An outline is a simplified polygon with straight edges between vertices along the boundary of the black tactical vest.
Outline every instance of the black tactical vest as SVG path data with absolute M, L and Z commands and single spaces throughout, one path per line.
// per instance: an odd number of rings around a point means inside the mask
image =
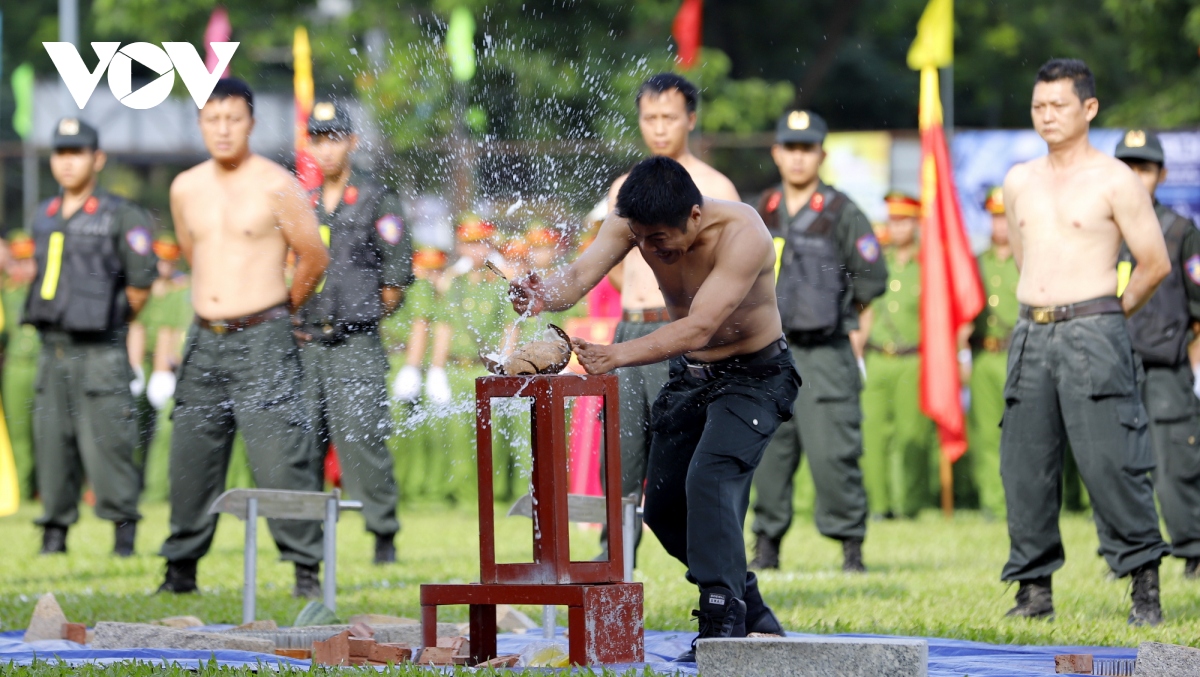
M 319 203 L 317 212 L 323 236 L 329 248 L 330 261 L 318 290 L 303 308 L 305 323 L 312 327 L 314 335 L 335 338 L 346 331 L 360 331 L 373 329 L 383 315 L 381 299 L 383 256 L 375 244 L 376 215 L 378 206 L 385 196 L 383 186 L 369 182 L 355 183 L 357 194 L 353 204 L 347 204 L 345 193 L 339 206 L 332 214 L 325 214 Z M 319 188 L 312 195 L 319 199 L 321 192 Z
M 1188 361 L 1187 346 L 1190 315 L 1180 255 L 1183 240 L 1188 228 L 1195 227 L 1192 222 L 1168 209 L 1160 220 L 1171 264 L 1171 271 L 1144 306 L 1127 321 L 1132 344 L 1146 365 L 1174 367 Z M 1119 260 L 1136 266 L 1136 262 L 1127 248 L 1123 245 Z
M 125 276 L 117 245 L 120 234 L 117 211 L 124 201 L 116 196 L 97 193 L 67 221 L 60 220 L 61 199 L 55 198 L 40 204 L 32 225 L 32 233 L 36 246 L 37 275 L 27 297 L 23 321 L 42 330 L 52 329 L 73 332 L 102 332 L 115 330 L 124 326 L 129 316 L 129 305 L 124 293 Z
M 849 198 L 831 187 L 822 185 L 807 204 L 790 221 L 779 189 L 766 193 L 759 210 L 774 240 L 783 240 L 782 252 L 778 254 L 776 288 L 779 309 L 785 332 L 832 336 L 840 332 L 852 299 L 849 276 L 842 262 L 833 233 Z

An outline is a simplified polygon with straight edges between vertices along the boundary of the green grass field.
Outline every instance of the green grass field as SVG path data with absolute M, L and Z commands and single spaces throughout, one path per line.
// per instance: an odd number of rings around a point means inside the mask
M 1005 526 L 963 511 L 951 522 L 932 512 L 915 521 L 872 522 L 864 551 L 870 574 L 852 577 L 840 573 L 840 546 L 819 536 L 808 519 L 801 516 L 783 546 L 784 570 L 761 575 L 763 594 L 790 631 L 827 633 L 856 632 L 934 636 L 1000 643 L 1112 645 L 1131 646 L 1146 640 L 1195 645 L 1200 637 L 1200 583 L 1185 581 L 1180 560 L 1167 560 L 1162 571 L 1165 623 L 1157 628 L 1129 628 L 1125 622 L 1129 604 L 1129 581 L 1105 581 L 1106 566 L 1095 553 L 1096 539 L 1091 519 L 1080 515 L 1065 515 L 1062 524 L 1069 563 L 1055 578 L 1056 622 L 1048 623 L 1003 619 L 1015 592 L 997 579 L 1008 548 Z M 161 580 L 163 560 L 154 554 L 167 532 L 167 508 L 150 504 L 138 536 L 138 555 L 127 560 L 111 557 L 111 525 L 88 516 L 70 532 L 68 556 L 38 557 L 39 532 L 32 524 L 37 506 L 25 506 L 19 514 L 0 520 L 0 539 L 5 552 L 0 570 L 0 624 L 5 631 L 24 627 L 39 594 L 54 591 L 70 620 L 90 624 L 103 620 L 140 622 L 175 615 L 195 615 L 209 623 L 240 623 L 242 569 L 240 521 L 223 516 L 213 550 L 200 566 L 201 595 L 161 596 L 152 594 Z M 365 612 L 419 617 L 418 586 L 426 582 L 469 582 L 477 577 L 477 527 L 474 513 L 426 505 L 403 510 L 398 564 L 379 568 L 370 563 L 371 543 L 357 514 L 345 516 L 339 531 L 339 616 Z M 637 578 L 646 585 L 646 628 L 687 630 L 697 592 L 683 580 L 683 567 L 665 554 L 652 535 L 646 535 Z M 292 567 L 277 561 L 264 525 L 260 530 L 259 617 L 289 625 L 304 603 L 291 598 Z M 500 557 L 516 562 L 532 541 L 528 519 L 498 517 Z M 573 531 L 572 549 L 579 559 L 595 554 L 595 531 Z M 465 608 L 445 609 L 444 620 L 465 621 Z M 526 608 L 532 618 L 540 618 L 538 609 Z

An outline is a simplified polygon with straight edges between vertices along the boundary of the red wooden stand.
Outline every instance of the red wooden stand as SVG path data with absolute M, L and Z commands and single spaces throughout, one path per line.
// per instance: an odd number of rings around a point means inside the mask
M 423 640 L 428 647 L 436 644 L 437 606 L 470 605 L 470 647 L 472 660 L 479 662 L 496 657 L 496 604 L 556 605 L 568 607 L 569 659 L 575 665 L 644 661 L 642 584 L 623 582 L 623 552 L 618 387 L 615 375 L 570 375 L 486 376 L 476 379 L 481 583 L 421 585 Z M 505 397 L 532 397 L 532 434 L 533 562 L 497 564 L 495 554 L 494 505 L 492 456 L 491 399 Z M 597 395 L 604 398 L 604 438 L 606 502 L 609 546 L 607 562 L 571 561 L 569 553 L 569 526 L 567 504 L 566 398 Z

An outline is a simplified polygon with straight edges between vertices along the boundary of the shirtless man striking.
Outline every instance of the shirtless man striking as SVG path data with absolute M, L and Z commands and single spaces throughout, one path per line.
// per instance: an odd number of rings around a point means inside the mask
M 633 249 L 638 248 L 662 290 L 670 322 L 646 336 L 609 346 L 574 340 L 575 353 L 586 370 L 594 374 L 670 360 L 670 377 L 653 404 L 655 431 L 648 460 L 645 520 L 670 554 L 688 566 L 688 579 L 700 587 L 699 637 L 743 637 L 749 632 L 782 633 L 782 628 L 747 575 L 743 529 L 753 474 L 771 437 L 782 422 L 789 420 L 800 381 L 783 335 L 774 286 L 774 253 L 771 237 L 755 209 L 741 203 L 704 198 L 680 162 L 656 156 L 635 166 L 618 192 L 615 208 L 602 223 L 596 240 L 577 261 L 554 272 L 545 282 L 532 275 L 512 283 L 513 307 L 519 313 L 565 310 L 575 304 Z M 679 660 L 694 662 L 694 649 Z
M 250 151 L 249 140 L 254 124 L 252 91 L 238 79 L 221 79 L 200 113 L 199 126 L 211 159 L 180 174 L 171 185 L 170 198 L 177 240 L 193 271 L 192 301 L 197 317 L 186 347 L 177 388 L 170 465 L 171 533 L 160 552 L 167 560 L 167 574 L 159 591 L 179 593 L 197 591 L 196 566 L 211 544 L 218 518 L 206 511 L 223 489 L 235 432 L 242 431 L 256 484 L 261 488 L 320 491 L 317 475 L 311 469 L 315 441 L 301 397 L 301 366 L 289 316 L 309 298 L 329 261 L 308 196 L 286 169 Z M 320 597 L 318 570 L 323 548 L 319 522 L 272 520 L 267 523 L 284 560 L 295 562 L 295 597 Z M 298 257 L 290 291 L 284 281 L 284 265 L 289 247 Z
M 669 157 L 683 165 L 703 196 L 732 201 L 741 199 L 732 182 L 722 174 L 693 155 L 688 148 L 688 135 L 695 127 L 698 90 L 691 82 L 676 74 L 662 73 L 649 78 L 639 89 L 636 98 L 639 126 L 644 142 L 653 155 Z M 663 362 L 619 369 L 622 466 L 622 496 L 635 494 L 640 504 L 644 484 L 651 437 L 651 406 L 668 376 L 668 363 Z M 636 248 L 607 277 L 621 294 L 622 318 L 615 331 L 614 342 L 620 343 L 637 339 L 656 331 L 668 322 L 663 296 L 652 271 Z M 614 182 L 608 196 L 608 211 L 615 209 L 618 192 L 628 176 L 624 174 Z M 642 530 L 639 525 L 636 531 L 635 549 L 640 542 Z M 602 534 L 602 546 L 607 553 L 607 537 Z
M 1048 618 L 1053 616 L 1051 574 L 1065 562 L 1058 522 L 1064 452 L 1069 444 L 1093 503 L 1102 555 L 1117 576 L 1132 575 L 1132 607 L 1128 623 L 1157 625 L 1161 620 L 1158 569 L 1160 559 L 1171 551 L 1160 535 L 1150 472 L 1155 464 L 1138 385 L 1140 367 L 1135 362 L 1125 319 L 1142 306 L 1171 269 L 1150 194 L 1127 165 L 1091 147 L 1086 133 L 1098 109 L 1093 76 L 1082 60 L 1057 59 L 1047 62 L 1037 74 L 1031 110 L 1034 127 L 1048 145 L 1049 155 L 1011 168 L 1004 182 L 1004 201 L 1010 212 L 1010 241 L 1020 276 L 1017 292 L 1021 315 L 1010 342 L 1001 443 L 1001 466 L 1011 547 L 1001 579 L 1020 583 L 1013 617 Z M 1122 239 L 1138 262 L 1121 298 L 1117 298 L 1117 259 Z

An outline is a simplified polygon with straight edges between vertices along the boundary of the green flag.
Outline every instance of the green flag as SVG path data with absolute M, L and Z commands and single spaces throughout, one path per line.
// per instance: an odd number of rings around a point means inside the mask
M 447 32 L 445 45 L 454 78 L 460 82 L 468 82 L 474 77 L 476 70 L 474 40 L 475 22 L 471 13 L 467 8 L 460 6 L 452 12 Z
M 27 139 L 32 131 L 33 123 L 34 73 L 32 65 L 26 61 L 13 70 L 11 81 L 15 104 L 15 110 L 13 116 L 13 128 L 22 139 Z

